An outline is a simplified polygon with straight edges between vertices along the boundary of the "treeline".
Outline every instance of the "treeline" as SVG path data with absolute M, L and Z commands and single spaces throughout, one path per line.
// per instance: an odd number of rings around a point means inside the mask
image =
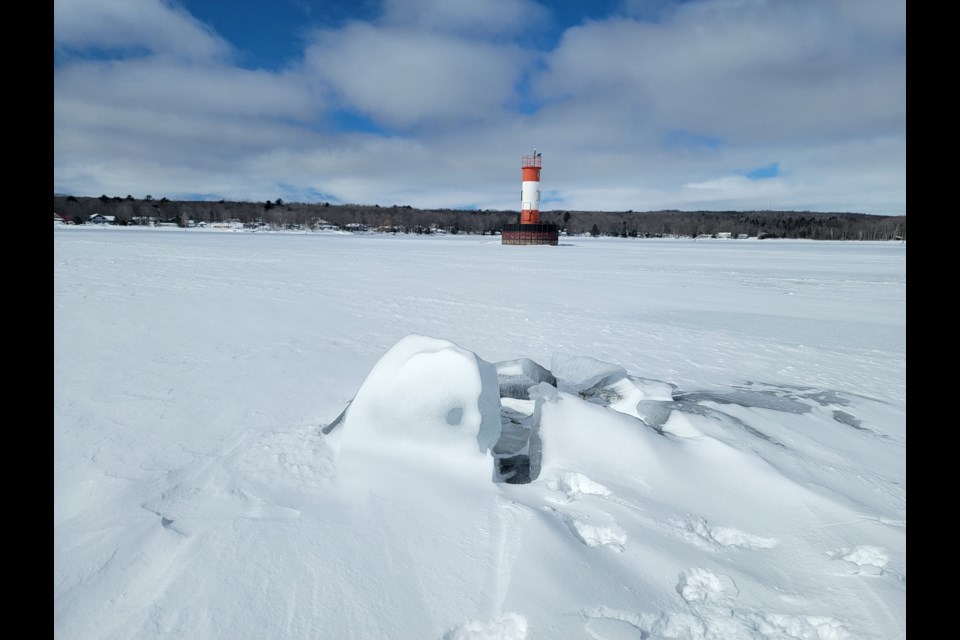
M 518 223 L 519 211 L 485 210 L 419 209 L 404 205 L 389 206 L 321 203 L 287 203 L 280 199 L 262 202 L 212 201 L 178 201 L 148 196 L 142 199 L 115 196 L 79 197 L 54 194 L 54 212 L 74 221 L 85 222 L 94 214 L 114 216 L 116 224 L 174 223 L 186 226 L 188 221 L 210 223 L 237 221 L 246 224 L 258 223 L 278 229 L 295 227 L 313 229 L 329 226 L 340 228 L 358 224 L 368 228 L 387 232 L 410 233 L 442 229 L 449 233 L 498 233 L 505 224 Z M 541 221 L 554 223 L 571 235 L 585 234 L 628 237 L 697 236 L 729 233 L 733 236 L 850 240 L 883 240 L 906 239 L 906 216 L 883 216 L 844 212 L 774 211 L 690 211 L 663 210 L 614 212 L 592 211 L 541 211 Z

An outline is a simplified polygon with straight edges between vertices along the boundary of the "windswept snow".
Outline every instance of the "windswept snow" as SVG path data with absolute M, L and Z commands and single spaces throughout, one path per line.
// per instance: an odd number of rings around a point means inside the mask
M 54 631 L 61 638 L 374 638 L 518 640 L 581 638 L 896 640 L 906 637 L 905 456 L 905 246 L 889 243 L 615 241 L 579 238 L 562 247 L 506 247 L 474 237 L 428 238 L 167 233 L 62 227 L 55 229 Z

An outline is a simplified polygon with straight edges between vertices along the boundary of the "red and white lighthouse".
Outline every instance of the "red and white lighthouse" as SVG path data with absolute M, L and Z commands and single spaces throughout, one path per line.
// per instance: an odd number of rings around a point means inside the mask
M 534 149 L 533 155 L 522 155 L 521 165 L 522 171 L 521 200 L 521 207 L 519 224 L 505 224 L 501 230 L 502 244 L 519 245 L 558 245 L 558 227 L 555 223 L 545 222 L 540 222 L 540 176 L 542 165 L 541 154 Z
M 540 195 L 540 176 L 542 165 L 542 156 L 534 149 L 533 155 L 522 156 L 521 216 L 520 220 L 521 224 L 534 224 L 539 223 Z

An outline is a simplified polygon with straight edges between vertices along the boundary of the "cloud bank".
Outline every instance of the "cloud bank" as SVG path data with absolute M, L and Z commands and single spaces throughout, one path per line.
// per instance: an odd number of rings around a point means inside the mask
M 385 0 L 377 19 L 307 29 L 300 56 L 280 69 L 237 63 L 237 47 L 190 13 L 189 6 L 154 0 L 58 0 L 54 6 L 54 190 L 79 195 L 146 195 L 187 198 L 202 194 L 234 199 L 308 199 L 314 193 L 343 202 L 428 207 L 519 208 L 519 158 L 535 146 L 544 153 L 544 209 L 799 209 L 894 214 L 906 213 L 905 2 L 886 0 L 874 2 L 703 0 L 681 3 L 628 1 L 608 16 L 565 23 L 551 7 L 528 0 L 497 0 L 491 3 Z

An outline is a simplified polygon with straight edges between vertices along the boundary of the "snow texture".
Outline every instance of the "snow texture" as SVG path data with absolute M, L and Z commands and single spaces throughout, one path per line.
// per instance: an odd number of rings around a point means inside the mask
M 289 638 L 493 639 L 900 640 L 906 637 L 906 543 L 905 244 L 895 243 L 577 239 L 558 247 L 510 247 L 475 237 L 282 235 L 60 226 L 54 229 L 54 636 L 74 640 Z
M 488 623 L 473 621 L 469 621 L 445 634 L 442 640 L 524 640 L 527 636 L 527 622 L 524 617 L 513 613 L 509 613 L 501 616 L 494 621 Z

